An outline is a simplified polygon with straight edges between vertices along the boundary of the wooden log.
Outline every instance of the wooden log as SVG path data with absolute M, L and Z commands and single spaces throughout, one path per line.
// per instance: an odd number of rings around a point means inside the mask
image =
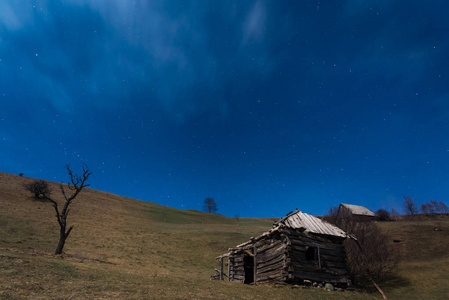
M 258 274 L 260 274 L 273 271 L 276 270 L 283 269 L 285 266 L 285 262 L 282 260 L 276 263 L 264 266 L 263 267 L 259 266 L 258 269 Z
M 273 248 L 277 247 L 285 244 L 282 241 L 278 240 L 273 242 L 272 243 L 266 244 L 262 246 L 258 247 L 258 252 L 262 252 L 270 250 Z
M 347 267 L 346 263 L 342 262 L 341 262 L 323 261 L 322 264 L 323 267 L 326 267 L 340 269 L 346 269 Z
M 275 256 L 271 258 L 272 259 L 261 261 L 259 259 L 258 263 L 258 267 L 264 267 L 282 262 L 285 263 L 285 257 L 283 256 Z
M 230 276 L 229 276 L 231 273 L 231 264 L 228 258 L 228 279 L 230 282 Z
M 335 251 L 342 251 L 343 248 L 341 244 L 325 243 L 320 242 L 305 238 L 303 239 L 293 238 L 289 240 L 292 245 L 307 246 L 319 247 L 321 248 L 330 250 Z
M 294 262 L 290 265 L 293 267 L 293 272 L 303 272 L 322 273 L 326 273 L 332 275 L 347 275 L 348 273 L 349 272 L 345 269 L 331 268 L 318 268 L 313 266 L 300 264 Z
M 220 274 L 219 279 L 222 280 L 223 280 L 223 257 L 221 257 L 220 260 Z
M 347 283 L 349 279 L 349 277 L 348 276 L 340 275 L 332 275 L 320 273 L 304 272 L 294 271 L 296 272 L 291 273 L 292 277 L 298 279 L 305 279 L 309 280 L 322 282 L 337 283 Z
M 257 282 L 257 246 L 254 245 L 253 252 L 254 257 L 252 258 L 254 259 L 253 264 L 254 264 L 253 267 L 253 276 L 254 284 L 258 283 Z

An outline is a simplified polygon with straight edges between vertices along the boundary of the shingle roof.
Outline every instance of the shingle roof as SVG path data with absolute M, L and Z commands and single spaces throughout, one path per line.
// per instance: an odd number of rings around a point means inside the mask
M 339 204 L 349 210 L 353 215 L 360 215 L 373 216 L 374 218 L 375 214 L 373 212 L 365 207 L 357 205 L 347 204 L 342 204 Z
M 316 217 L 297 210 L 288 214 L 284 217 L 277 221 L 274 226 L 284 225 L 288 227 L 299 229 L 303 229 L 307 232 L 326 235 L 342 237 L 346 238 L 348 235 L 341 229 L 336 226 L 329 223 Z

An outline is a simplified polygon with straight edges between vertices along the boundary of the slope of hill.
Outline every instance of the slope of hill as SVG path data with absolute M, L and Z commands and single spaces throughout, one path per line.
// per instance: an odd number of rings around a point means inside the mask
M 208 214 L 197 211 L 186 211 L 132 199 L 86 188 L 73 203 L 68 223 L 75 226 L 68 240 L 62 257 L 52 255 L 58 240 L 58 227 L 53 208 L 49 203 L 33 199 L 32 195 L 24 191 L 22 184 L 30 179 L 0 172 L 0 299 L 14 299 L 35 298 L 108 299 L 113 298 L 146 299 L 298 299 L 378 299 L 379 295 L 362 292 L 330 292 L 312 289 L 308 290 L 269 286 L 253 286 L 208 280 L 217 265 L 214 258 L 236 245 L 269 229 L 272 223 L 266 220 L 240 218 L 238 225 L 235 219 L 215 214 Z M 397 247 L 402 247 L 407 259 L 401 270 L 401 278 L 393 280 L 384 288 L 390 299 L 435 299 L 449 296 L 448 264 L 449 255 L 438 247 L 436 241 L 440 241 L 441 247 L 449 247 L 449 220 L 441 218 L 438 225 L 444 231 L 433 231 L 433 220 L 414 222 L 393 222 L 384 225 L 385 229 L 396 238 L 403 240 Z M 55 198 L 59 192 L 57 184 L 50 182 Z

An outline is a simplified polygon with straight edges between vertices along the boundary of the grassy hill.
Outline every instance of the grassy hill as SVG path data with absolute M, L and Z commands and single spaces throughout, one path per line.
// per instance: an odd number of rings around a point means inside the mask
M 33 199 L 31 194 L 24 191 L 21 185 L 30 178 L 0 173 L 0 299 L 45 299 L 49 298 L 94 299 L 296 299 L 380 299 L 379 294 L 363 292 L 329 292 L 313 289 L 294 289 L 290 287 L 254 286 L 208 280 L 217 266 L 214 258 L 226 252 L 228 248 L 243 242 L 269 229 L 273 223 L 269 220 L 241 218 L 238 224 L 235 219 L 196 211 L 186 211 L 132 199 L 86 188 L 73 203 L 68 222 L 75 227 L 67 241 L 64 257 L 52 255 L 58 240 L 58 227 L 53 208 L 49 203 Z M 389 299 L 449 299 L 449 221 L 446 216 L 436 219 L 426 219 L 418 221 L 382 223 L 383 229 L 402 242 L 394 244 L 402 249 L 405 259 L 400 271 L 400 276 L 383 285 Z M 50 183 L 56 197 L 59 192 L 57 184 Z M 435 226 L 443 231 L 434 231 Z M 285 208 L 287 213 L 292 208 Z

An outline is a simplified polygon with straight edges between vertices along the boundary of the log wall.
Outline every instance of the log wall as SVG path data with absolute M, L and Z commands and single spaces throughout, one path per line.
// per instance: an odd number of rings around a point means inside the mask
M 232 249 L 229 254 L 229 265 L 228 269 L 229 281 L 245 283 L 245 257 L 251 257 L 254 261 L 254 253 L 256 253 L 256 262 L 254 275 L 256 283 L 283 282 L 300 282 L 307 279 L 308 280 L 333 283 L 345 283 L 349 282 L 349 275 L 346 265 L 346 255 L 341 238 L 320 236 L 309 234 L 292 229 L 285 228 L 282 230 L 265 236 L 261 239 L 246 243 L 241 247 Z M 306 252 L 309 247 L 316 247 L 314 259 L 307 259 Z

